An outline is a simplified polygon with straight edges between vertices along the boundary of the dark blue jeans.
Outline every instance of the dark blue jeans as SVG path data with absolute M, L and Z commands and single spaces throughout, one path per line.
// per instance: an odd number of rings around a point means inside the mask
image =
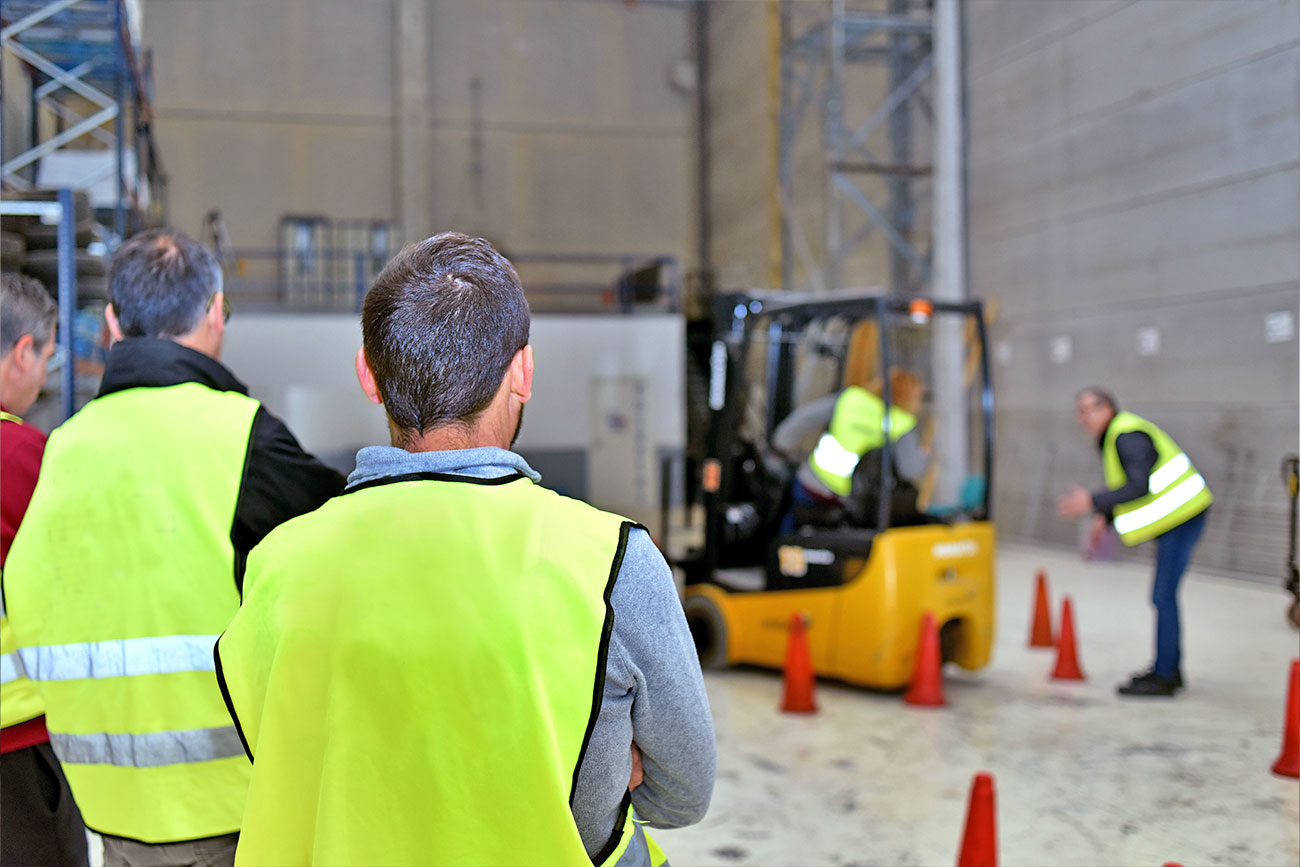
M 794 513 L 797 507 L 814 505 L 819 502 L 797 478 L 792 483 L 792 501 L 791 508 L 784 516 L 780 528 L 781 534 L 790 534 L 795 531 L 796 525 Z
M 1177 595 L 1181 579 L 1204 528 L 1207 512 L 1202 513 L 1157 537 L 1156 568 L 1151 599 L 1156 609 L 1156 655 L 1153 669 L 1158 676 L 1173 678 L 1181 669 L 1181 631 Z

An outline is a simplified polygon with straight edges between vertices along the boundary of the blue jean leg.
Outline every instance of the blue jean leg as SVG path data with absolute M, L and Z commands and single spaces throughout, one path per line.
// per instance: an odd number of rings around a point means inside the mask
M 1153 668 L 1157 675 L 1171 678 L 1181 670 L 1181 631 L 1177 595 L 1181 579 L 1190 561 L 1194 548 L 1202 533 L 1206 519 L 1206 511 L 1157 537 L 1156 567 L 1152 593 L 1152 602 L 1156 609 L 1156 656 Z
M 797 478 L 792 482 L 792 501 L 790 510 L 784 515 L 780 529 L 781 534 L 790 534 L 795 531 L 796 525 L 794 513 L 796 508 L 800 506 L 814 506 L 818 501 Z

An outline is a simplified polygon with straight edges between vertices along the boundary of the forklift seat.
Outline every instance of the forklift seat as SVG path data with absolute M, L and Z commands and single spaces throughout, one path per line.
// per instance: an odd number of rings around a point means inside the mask
M 844 522 L 846 515 L 844 506 L 842 502 L 832 502 L 826 501 L 807 504 L 799 504 L 794 507 L 794 521 L 796 527 L 810 526 L 826 528 L 838 526 Z

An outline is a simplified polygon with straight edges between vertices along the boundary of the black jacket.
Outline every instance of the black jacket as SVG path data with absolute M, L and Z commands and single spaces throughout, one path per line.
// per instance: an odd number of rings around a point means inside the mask
M 343 489 L 345 478 L 304 451 L 284 423 L 260 406 L 254 418 L 230 536 L 234 546 L 236 584 L 241 584 L 247 553 L 275 527 L 291 518 L 312 511 Z M 247 394 L 247 388 L 222 363 L 206 355 L 167 339 L 129 338 L 112 346 L 98 397 L 137 387 L 164 387 L 193 382 L 218 390 Z
M 1149 435 L 1140 431 L 1131 431 L 1117 435 L 1115 445 L 1118 456 L 1126 477 L 1124 484 L 1118 489 L 1097 491 L 1092 494 L 1093 508 L 1109 520 L 1113 520 L 1113 511 L 1118 506 L 1149 494 L 1149 478 L 1158 458 L 1154 443 Z M 1103 451 L 1107 431 L 1098 438 L 1098 449 Z

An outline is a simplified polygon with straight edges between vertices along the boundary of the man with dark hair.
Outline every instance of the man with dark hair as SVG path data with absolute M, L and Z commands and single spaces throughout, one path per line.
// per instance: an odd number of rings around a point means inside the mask
M 16 651 L 4 611 L 0 606 L 0 828 L 0 864 L 84 865 L 89 863 L 85 829 L 65 777 L 50 746 L 41 697 L 26 675 Z M 7 272 L 0 279 L 0 501 L 0 569 L 22 520 L 36 486 L 46 437 L 19 417 L 35 402 L 46 377 L 46 368 L 54 347 L 53 335 L 57 312 L 49 293 L 36 279 Z
M 98 396 L 51 436 L 40 483 L 5 567 L 4 596 L 27 676 L 37 682 L 45 701 L 51 738 L 88 826 L 105 836 L 106 865 L 231 864 L 247 792 L 248 766 L 213 674 L 215 640 L 237 610 L 244 557 L 276 524 L 315 508 L 342 488 L 343 478 L 305 453 L 284 425 L 261 406 L 219 360 L 228 312 L 216 259 L 197 242 L 175 231 L 157 230 L 134 236 L 115 253 L 110 266 L 110 305 L 105 317 L 114 340 Z
M 1093 540 L 1111 522 L 1124 545 L 1133 546 L 1152 539 L 1157 540 L 1156 565 L 1151 599 L 1156 609 L 1156 655 L 1151 670 L 1134 675 L 1129 682 L 1117 688 L 1121 695 L 1170 697 L 1184 686 L 1181 668 L 1181 634 L 1177 595 L 1180 581 L 1203 530 L 1212 495 L 1204 480 L 1178 445 L 1159 427 L 1133 413 L 1120 411 L 1112 394 L 1098 387 L 1088 387 L 1076 396 L 1076 419 L 1081 427 L 1096 439 L 1101 452 L 1107 489 L 1093 493 L 1077 486 L 1058 501 L 1058 512 L 1064 517 L 1080 517 L 1094 511 Z
M 538 486 L 539 476 L 511 448 L 533 385 L 528 309 L 515 268 L 485 241 L 449 232 L 407 247 L 378 275 L 364 302 L 357 372 L 364 393 L 387 410 L 393 446 L 363 448 L 344 495 L 275 531 L 250 555 L 241 610 L 218 643 L 218 674 L 249 754 L 255 761 L 238 857 L 248 863 L 412 864 L 660 864 L 664 856 L 639 824 L 673 828 L 700 820 L 711 796 L 716 761 L 712 724 L 699 666 L 667 563 L 642 527 Z

